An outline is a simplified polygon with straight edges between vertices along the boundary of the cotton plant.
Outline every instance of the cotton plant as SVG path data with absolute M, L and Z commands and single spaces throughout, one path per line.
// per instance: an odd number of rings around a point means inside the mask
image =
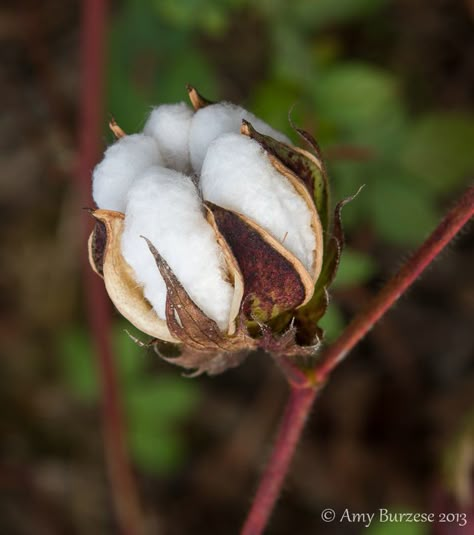
M 341 202 L 337 205 L 334 217 L 329 219 L 329 184 L 318 146 L 309 133 L 294 129 L 308 146 L 308 150 L 294 146 L 288 138 L 243 108 L 227 102 L 210 103 L 193 88 L 188 88 L 192 107 L 184 103 L 160 105 L 152 110 L 141 133 L 127 135 L 114 123 L 111 127 L 117 138 L 92 173 L 93 198 L 98 208 L 92 211 L 96 224 L 89 240 L 89 254 L 92 267 L 103 279 L 109 296 L 119 312 L 141 331 L 152 337 L 151 344 L 160 351 L 168 344 L 179 346 L 180 355 L 169 360 L 188 369 L 214 374 L 236 365 L 252 350 L 262 348 L 277 357 L 315 354 L 322 335 L 318 323 L 328 305 L 327 288 L 334 278 L 343 242 L 340 220 Z

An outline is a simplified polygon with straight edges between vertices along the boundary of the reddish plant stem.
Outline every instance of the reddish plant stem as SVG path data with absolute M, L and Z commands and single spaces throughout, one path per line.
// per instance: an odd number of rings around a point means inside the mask
M 282 485 L 301 435 L 306 420 L 320 386 L 326 381 L 330 373 L 395 302 L 470 219 L 474 214 L 474 187 L 469 187 L 431 235 L 364 310 L 360 312 L 334 344 L 327 349 L 323 359 L 309 375 L 305 386 L 288 379 L 291 387 L 291 393 L 277 435 L 273 449 L 262 477 L 254 500 L 240 535 L 259 535 L 263 533 L 281 491 Z
M 474 186 L 470 186 L 444 218 L 434 231 L 422 245 L 390 280 L 384 287 L 353 320 L 338 339 L 325 351 L 323 361 L 317 365 L 315 372 L 316 382 L 324 381 L 332 370 L 365 335 L 369 332 L 374 325 L 412 284 L 468 221 L 474 214 Z
M 283 481 L 289 467 L 290 462 L 316 394 L 316 390 L 308 388 L 299 388 L 291 386 L 290 395 L 280 425 L 274 448 L 263 476 L 252 506 L 242 530 L 241 535 L 257 535 L 263 532 L 280 492 Z
M 111 315 L 108 300 L 101 281 L 88 265 L 84 265 L 84 284 L 87 297 L 87 314 L 97 353 L 101 391 L 101 402 L 105 455 L 114 503 L 120 532 L 124 535 L 137 535 L 143 532 L 143 519 L 134 478 L 127 455 L 125 427 L 120 398 L 120 394 L 110 338 L 111 326 Z M 79 152 L 77 176 L 79 190 L 82 206 L 92 206 L 90 194 L 90 173 L 99 156 L 100 136 L 102 119 L 104 46 L 107 8 L 105 0 L 85 0 L 82 4 L 81 37 L 81 79 L 79 133 Z M 84 237 L 88 234 L 89 224 L 84 222 Z

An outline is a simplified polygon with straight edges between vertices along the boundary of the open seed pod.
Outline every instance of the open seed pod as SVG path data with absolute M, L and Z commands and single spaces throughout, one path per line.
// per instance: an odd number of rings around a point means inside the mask
M 248 351 L 259 347 L 278 355 L 311 354 L 320 333 L 316 325 L 327 305 L 327 290 L 338 264 L 342 241 L 338 207 L 332 232 L 329 223 L 329 186 L 318 148 L 310 136 L 301 130 L 297 132 L 312 146 L 310 151 L 293 146 L 288 139 L 242 108 L 226 103 L 211 103 L 192 88 L 188 88 L 194 111 L 182 103 L 154 108 L 142 134 L 127 136 L 114 121 L 113 131 L 120 134 L 118 141 L 107 150 L 93 177 L 94 198 L 99 208 L 92 212 L 97 224 L 89 240 L 89 256 L 92 267 L 104 280 L 107 291 L 116 308 L 136 327 L 153 338 L 158 350 L 161 342 L 178 344 L 182 355 L 170 360 L 186 368 L 213 374 L 237 364 Z M 296 344 L 302 339 L 307 347 Z

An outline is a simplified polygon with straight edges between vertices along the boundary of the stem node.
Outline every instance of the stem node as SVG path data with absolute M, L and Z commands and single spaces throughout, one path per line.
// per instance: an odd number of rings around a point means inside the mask
M 474 214 L 474 186 L 470 186 L 430 236 L 383 288 L 353 320 L 339 338 L 325 352 L 322 358 L 310 372 L 304 372 L 296 367 L 289 359 L 281 359 L 278 363 L 290 384 L 291 392 L 282 418 L 273 449 L 264 472 L 251 508 L 240 535 L 260 535 L 265 529 L 276 502 L 309 413 L 317 394 L 333 370 L 408 288 L 471 218 Z

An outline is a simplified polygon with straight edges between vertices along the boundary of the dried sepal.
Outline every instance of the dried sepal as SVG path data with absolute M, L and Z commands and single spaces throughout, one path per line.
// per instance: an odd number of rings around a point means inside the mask
M 324 260 L 320 276 L 315 286 L 313 295 L 310 301 L 295 313 L 295 324 L 298 330 L 298 336 L 299 340 L 306 344 L 313 343 L 313 339 L 322 337 L 323 333 L 321 329 L 317 324 L 325 313 L 329 304 L 328 288 L 334 280 L 337 273 L 344 244 L 344 236 L 341 216 L 342 208 L 356 197 L 360 190 L 356 194 L 340 201 L 336 206 L 334 212 L 331 236 L 326 241 L 324 252 Z
M 152 347 L 157 355 L 162 359 L 171 364 L 179 366 L 187 370 L 194 370 L 193 372 L 185 375 L 186 377 L 193 378 L 205 373 L 211 376 L 219 374 L 230 368 L 238 366 L 249 354 L 248 349 L 234 352 L 222 351 L 218 352 L 214 351 L 198 351 L 186 346 L 182 345 L 171 344 L 157 339 L 153 339 L 148 342 L 144 342 L 138 339 L 127 331 L 125 331 L 134 342 L 141 347 L 149 348 Z
M 142 288 L 135 280 L 133 271 L 122 256 L 121 249 L 121 236 L 123 231 L 124 219 L 124 213 L 108 210 L 97 210 L 91 213 L 97 222 L 96 227 L 89 241 L 89 255 L 93 269 L 98 270 L 97 258 L 100 258 L 102 263 L 102 272 L 108 295 L 120 313 L 141 331 L 155 338 L 175 343 L 180 342 L 170 332 L 164 320 L 160 319 L 144 296 Z M 99 235 L 103 236 L 100 240 L 96 239 Z M 93 251 L 92 244 L 95 248 Z
M 166 307 L 166 321 L 169 329 L 173 336 L 189 347 L 201 352 L 220 351 L 228 351 L 232 352 L 251 348 L 255 345 L 253 340 L 241 329 L 237 329 L 235 333 L 231 336 L 221 332 L 217 323 L 206 315 L 193 301 L 168 264 L 151 242 L 144 236 L 145 239 L 167 288 Z
M 244 120 L 242 122 L 241 133 L 248 136 L 256 141 L 270 154 L 274 155 L 304 183 L 314 203 L 324 232 L 327 232 L 329 224 L 329 206 L 330 202 L 328 181 L 323 162 L 320 155 L 319 148 L 316 155 L 298 147 L 288 145 L 256 131 L 248 121 Z M 307 135 L 309 139 L 314 141 L 312 137 L 302 130 L 295 129 L 301 135 Z
M 190 101 L 195 111 L 197 111 L 202 108 L 207 106 L 213 104 L 213 102 L 204 97 L 191 85 L 187 84 L 186 87 Z
M 294 322 L 297 333 L 298 342 L 303 346 L 311 346 L 315 344 L 324 337 L 324 330 L 317 324 L 324 315 L 329 305 L 329 296 L 326 285 L 316 289 L 310 302 L 304 307 L 297 311 L 294 318 Z
M 231 368 L 233 368 L 241 364 L 249 354 L 249 350 L 244 350 L 232 352 L 224 351 L 213 351 L 209 352 L 197 351 L 187 347 L 182 347 L 180 356 L 172 357 L 164 355 L 158 350 L 155 349 L 159 356 L 168 363 L 180 366 L 185 369 L 190 370 L 195 370 L 191 373 L 185 375 L 188 377 L 193 378 L 205 373 L 210 376 L 218 375 Z
M 304 305 L 311 297 L 313 290 L 313 282 L 312 278 L 301 262 L 266 231 L 250 219 L 238 213 L 207 202 L 206 204 L 210 213 L 208 217 L 217 228 L 229 246 L 240 268 L 242 274 L 244 287 L 243 296 L 243 312 L 247 318 L 255 318 L 261 321 L 267 321 L 286 311 Z
M 331 236 L 327 241 L 325 246 L 323 267 L 320 278 L 316 286 L 316 290 L 321 287 L 330 287 L 336 276 L 345 242 L 344 234 L 342 224 L 342 210 L 344 206 L 353 200 L 358 195 L 362 188 L 360 188 L 355 194 L 338 202 L 334 210 Z
M 96 219 L 94 228 L 89 237 L 88 242 L 88 247 L 89 261 L 92 268 L 99 276 L 103 278 L 103 271 L 104 255 L 106 247 L 107 237 L 107 231 L 104 223 L 98 219 Z
M 238 263 L 228 243 L 220 231 L 213 215 L 206 205 L 205 206 L 207 212 L 206 219 L 213 229 L 217 242 L 224 257 L 227 269 L 224 277 L 231 283 L 234 289 L 229 316 L 228 335 L 235 335 L 237 324 L 237 319 L 239 315 L 244 296 L 244 283 L 242 274 Z
M 259 347 L 273 356 L 277 358 L 286 357 L 310 357 L 314 356 L 320 345 L 320 338 L 315 338 L 312 343 L 304 346 L 300 345 L 297 341 L 298 330 L 293 320 L 283 333 L 279 334 L 275 334 L 269 326 L 264 324 L 259 324 L 262 334 L 259 340 Z

